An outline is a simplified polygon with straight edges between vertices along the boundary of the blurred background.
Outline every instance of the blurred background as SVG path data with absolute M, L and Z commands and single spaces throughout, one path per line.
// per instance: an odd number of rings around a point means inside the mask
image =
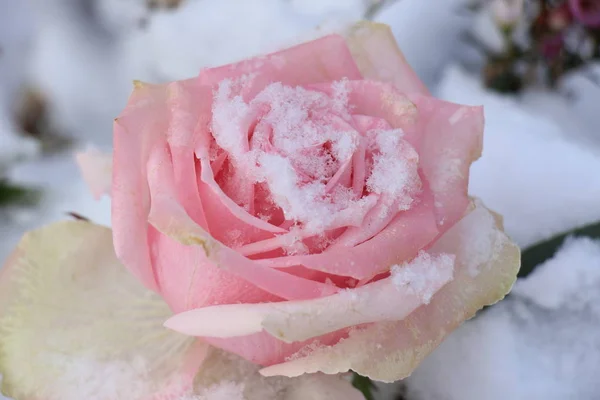
M 405 382 L 375 387 L 374 398 L 395 400 L 600 399 L 600 123 L 600 0 L 44 0 L 0 0 L 0 259 L 5 259 L 24 231 L 63 218 L 82 216 L 110 225 L 110 199 L 94 200 L 85 186 L 74 161 L 73 151 L 91 146 L 110 152 L 112 120 L 124 106 L 135 78 L 153 83 L 193 77 L 201 68 L 231 62 L 334 31 L 357 19 L 372 19 L 389 24 L 409 62 L 436 96 L 455 102 L 485 106 L 486 126 L 483 157 L 473 165 L 470 192 L 504 216 L 507 233 L 524 249 L 521 277 L 506 300 L 488 309 L 456 331 Z

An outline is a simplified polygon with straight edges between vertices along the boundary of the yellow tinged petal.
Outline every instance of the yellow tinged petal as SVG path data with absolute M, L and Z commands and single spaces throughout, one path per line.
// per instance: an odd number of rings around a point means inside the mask
M 401 92 L 428 94 L 428 90 L 409 64 L 397 44 L 389 26 L 384 24 L 367 21 L 361 21 L 350 28 L 346 35 L 346 40 L 357 65 L 365 78 L 385 82 L 393 83 Z
M 266 376 L 281 375 L 291 377 L 318 371 L 331 374 L 353 370 L 362 375 L 380 381 L 390 382 L 405 378 L 433 351 L 446 336 L 465 320 L 471 318 L 478 310 L 503 298 L 510 290 L 515 281 L 520 264 L 520 250 L 503 232 L 500 219 L 477 201 L 475 208 L 439 239 L 429 251 L 435 253 L 456 254 L 455 278 L 435 294 L 430 303 L 421 307 L 401 321 L 374 324 L 351 333 L 349 337 L 332 346 L 305 350 L 287 362 L 265 368 L 260 372 Z
M 114 254 L 110 229 L 81 221 L 71 221 L 54 224 L 27 234 L 0 272 L 0 374 L 3 378 L 2 393 L 19 400 L 131 400 L 166 399 L 189 390 L 198 367 L 204 356 L 206 345 L 163 328 L 161 323 L 172 314 L 161 298 L 138 283 L 117 260 Z

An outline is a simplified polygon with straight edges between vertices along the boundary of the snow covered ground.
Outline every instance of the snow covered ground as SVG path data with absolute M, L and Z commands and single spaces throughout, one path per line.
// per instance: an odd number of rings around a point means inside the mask
M 315 29 L 329 30 L 362 16 L 371 4 L 365 0 L 186 0 L 175 10 L 148 11 L 143 0 L 96 0 L 85 3 L 75 0 L 30 0 L 31 6 L 11 0 L 0 1 L 0 167 L 16 154 L 33 157 L 10 168 L 8 174 L 15 181 L 44 187 L 45 197 L 39 207 L 29 210 L 11 210 L 0 216 L 0 258 L 4 258 L 24 231 L 75 212 L 107 225 L 110 220 L 110 200 L 94 201 L 82 181 L 70 153 L 35 158 L 35 145 L 18 140 L 10 106 L 19 84 L 26 82 L 42 90 L 50 101 L 52 122 L 57 130 L 76 138 L 79 147 L 92 143 L 103 148 L 110 148 L 112 118 L 120 111 L 131 88 L 131 80 L 165 81 L 194 75 L 199 68 L 240 59 L 315 35 Z M 506 230 L 522 247 L 583 224 L 600 220 L 600 115 L 597 111 L 600 89 L 575 76 L 563 88 L 577 94 L 573 99 L 540 90 L 528 91 L 520 99 L 493 94 L 482 88 L 476 76 L 457 66 L 459 34 L 473 21 L 460 7 L 461 0 L 400 0 L 374 17 L 391 25 L 409 61 L 437 95 L 456 102 L 485 105 L 486 131 L 483 157 L 472 168 L 471 192 L 505 217 Z M 409 400 L 600 399 L 600 309 L 600 243 L 584 238 L 569 241 L 561 251 L 528 278 L 518 282 L 510 298 L 479 316 L 454 333 L 406 382 Z M 386 387 L 379 397 L 393 399 L 394 388 Z

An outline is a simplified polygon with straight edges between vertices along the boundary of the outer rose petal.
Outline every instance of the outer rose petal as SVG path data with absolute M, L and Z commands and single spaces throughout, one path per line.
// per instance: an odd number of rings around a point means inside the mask
M 200 80 L 205 84 L 212 86 L 227 78 L 239 78 L 245 75 L 253 76 L 251 82 L 244 90 L 244 97 L 248 100 L 269 84 L 275 82 L 281 82 L 286 85 L 294 86 L 335 81 L 345 78 L 351 79 L 362 79 L 360 71 L 356 65 L 344 38 L 338 35 L 329 35 L 311 42 L 298 45 L 281 51 L 220 67 L 203 70 L 200 75 Z
M 260 367 L 231 354 L 212 348 L 200 373 L 196 379 L 196 391 L 197 397 L 190 396 L 190 399 L 207 400 L 365 400 L 360 392 L 353 388 L 350 382 L 339 376 L 330 376 L 323 374 L 304 375 L 293 379 L 281 377 L 264 378 L 258 373 Z
M 289 343 L 308 339 L 349 327 L 373 322 L 402 320 L 420 306 L 427 303 L 430 297 L 452 279 L 453 259 L 448 256 L 432 257 L 433 262 L 416 264 L 414 267 L 404 266 L 420 277 L 421 290 L 417 290 L 409 284 L 397 284 L 394 276 L 351 290 L 344 291 L 331 296 L 310 300 L 255 304 L 232 304 L 201 308 L 176 315 L 166 322 L 166 326 L 179 332 L 195 336 L 224 337 L 232 337 L 253 334 L 264 330 L 281 340 Z
M 112 180 L 112 155 L 109 153 L 104 153 L 95 149 L 91 149 L 86 151 L 76 153 L 76 160 L 80 168 L 84 179 L 88 185 L 94 197 L 98 199 L 104 195 L 110 195 Z
M 497 302 L 509 291 L 516 278 L 520 261 L 519 250 L 502 231 L 500 220 L 478 203 L 477 207 L 443 235 L 429 251 L 451 253 L 457 255 L 454 279 L 433 296 L 430 304 L 422 306 L 405 319 L 397 322 L 380 323 L 352 332 L 349 337 L 335 345 L 314 350 L 304 357 L 265 368 L 260 372 L 267 376 L 281 375 L 293 377 L 309 372 L 321 371 L 330 374 L 352 370 L 376 380 L 390 382 L 407 377 L 419 364 L 442 340 L 449 333 L 465 320 L 471 317 L 482 307 Z
M 364 78 L 393 83 L 401 92 L 428 94 L 429 91 L 410 66 L 398 46 L 388 25 L 366 21 L 361 21 L 351 27 L 346 36 L 348 46 Z
M 166 101 L 166 85 L 154 85 L 137 83 L 126 107 L 120 117 L 114 121 L 114 159 L 113 164 L 114 172 L 112 186 L 112 222 L 115 250 L 118 257 L 145 286 L 158 292 L 158 287 L 152 268 L 148 244 L 145 239 L 148 235 L 147 220 L 150 207 L 150 200 L 148 186 L 146 180 L 146 163 L 150 152 L 157 141 L 162 139 L 168 128 Z
M 117 260 L 113 250 L 110 230 L 87 222 L 72 221 L 55 224 L 27 234 L 0 274 L 0 373 L 4 378 L 2 391 L 18 400 L 72 400 L 76 399 L 127 400 L 169 399 L 190 389 L 195 374 L 204 357 L 206 345 L 164 329 L 160 324 L 170 313 L 168 306 L 156 295 L 144 288 Z
M 428 182 L 433 195 L 438 225 L 442 231 L 451 226 L 463 216 L 469 204 L 468 192 L 469 170 L 471 163 L 480 157 L 482 150 L 484 123 L 483 108 L 459 105 L 420 95 L 411 95 L 411 100 L 416 106 L 418 111 L 417 128 L 421 133 L 419 154 L 421 167 Z

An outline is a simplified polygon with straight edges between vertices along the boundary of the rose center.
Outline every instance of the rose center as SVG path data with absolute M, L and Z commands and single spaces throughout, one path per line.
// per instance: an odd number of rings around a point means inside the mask
M 402 139 L 402 131 L 392 128 L 383 120 L 354 113 L 349 100 L 350 90 L 348 81 L 342 81 L 321 87 L 292 87 L 277 83 L 268 85 L 249 101 L 245 101 L 240 93 L 236 95 L 236 83 L 226 79 L 218 86 L 213 107 L 213 135 L 218 146 L 225 151 L 235 169 L 267 195 L 257 207 L 245 208 L 265 211 L 264 202 L 270 203 L 273 207 L 266 219 L 272 221 L 274 213 L 280 212 L 288 226 L 296 225 L 306 232 L 319 233 L 344 226 L 360 224 L 368 212 L 378 203 L 385 202 L 387 211 L 391 212 L 409 208 L 420 184 L 417 172 L 418 156 L 412 147 Z

